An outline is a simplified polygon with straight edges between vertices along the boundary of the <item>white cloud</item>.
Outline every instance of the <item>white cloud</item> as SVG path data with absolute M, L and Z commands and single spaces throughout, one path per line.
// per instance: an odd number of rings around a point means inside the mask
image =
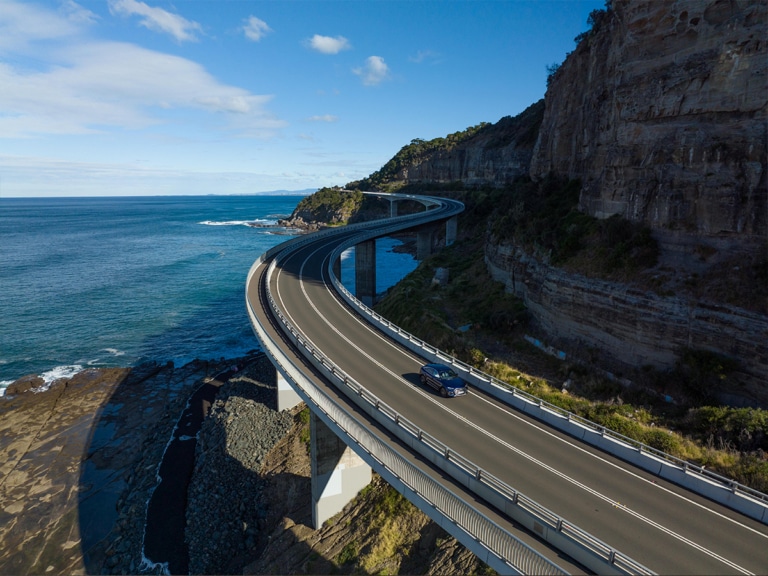
M 140 24 L 153 31 L 170 34 L 178 41 L 192 41 L 197 40 L 196 34 L 203 31 L 199 23 L 188 20 L 181 16 L 136 0 L 109 0 L 109 8 L 112 13 L 130 17 L 135 15 L 141 17 Z
M 286 124 L 269 113 L 266 107 L 272 97 L 268 95 L 257 95 L 238 87 L 220 83 L 201 66 L 191 60 L 119 42 L 96 42 L 82 37 L 78 26 L 54 11 L 4 1 L 0 17 L 0 39 L 5 25 L 16 30 L 7 47 L 0 42 L 0 54 L 3 48 L 13 49 L 14 59 L 0 60 L 0 138 L 26 138 L 47 134 L 86 134 L 114 129 L 135 130 L 167 122 L 168 114 L 186 114 L 185 125 L 191 129 L 204 123 L 207 131 L 225 130 L 239 135 L 263 138 L 272 136 Z M 37 62 L 34 69 L 16 62 Z
M 312 49 L 325 54 L 336 54 L 344 50 L 351 49 L 351 45 L 347 39 L 342 36 L 332 37 L 324 36 L 316 34 L 312 38 L 308 40 L 308 44 Z
M 261 40 L 265 34 L 271 31 L 270 27 L 262 20 L 254 16 L 250 16 L 246 21 L 242 29 L 246 37 L 251 40 L 257 42 Z
M 16 2 L 12 0 L 0 0 L 0 51 L 9 49 L 18 50 L 27 49 L 31 43 L 40 40 L 54 40 L 64 38 L 78 33 L 83 23 L 83 18 L 79 18 L 74 14 L 65 10 L 59 13 L 53 11 L 40 9 L 28 3 Z
M 364 85 L 377 85 L 389 77 L 389 68 L 382 57 L 378 56 L 371 56 L 366 59 L 365 66 L 353 69 L 353 73 L 361 77 Z
M 338 116 L 333 115 L 329 114 L 323 115 L 317 115 L 309 117 L 307 121 L 314 122 L 320 122 L 333 123 L 339 120 Z
M 67 0 L 61 3 L 60 11 L 72 22 L 86 24 L 94 24 L 99 18 L 97 15 L 72 0 Z
M 441 55 L 438 53 L 431 50 L 419 50 L 415 56 L 408 57 L 408 60 L 415 63 L 419 63 L 428 62 L 437 63 L 440 61 Z

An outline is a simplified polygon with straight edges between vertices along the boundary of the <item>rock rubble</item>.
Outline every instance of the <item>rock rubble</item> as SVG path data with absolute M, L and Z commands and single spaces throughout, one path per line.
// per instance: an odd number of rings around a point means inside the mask
M 246 376 L 232 379 L 223 386 L 198 436 L 195 468 L 188 495 L 186 540 L 189 548 L 190 572 L 194 574 L 233 573 L 242 570 L 244 559 L 249 557 L 255 547 L 259 531 L 263 529 L 270 498 L 266 493 L 267 481 L 258 474 L 264 458 L 293 425 L 293 416 L 286 412 L 278 412 L 269 406 L 274 403 L 275 388 L 264 383 L 275 379 L 273 374 L 254 374 L 258 369 Z

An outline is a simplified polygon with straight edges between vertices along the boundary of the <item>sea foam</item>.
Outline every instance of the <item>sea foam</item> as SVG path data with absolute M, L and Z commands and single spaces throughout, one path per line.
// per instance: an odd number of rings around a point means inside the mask
M 198 223 L 202 225 L 213 226 L 241 226 L 262 227 L 277 226 L 277 221 L 273 220 L 257 219 L 255 220 L 241 220 L 219 221 L 206 220 Z
M 83 370 L 83 366 L 78 364 L 79 365 L 69 365 L 59 366 L 40 374 L 40 377 L 44 380 L 44 385 L 37 388 L 32 389 L 33 392 L 41 392 L 49 389 L 54 382 L 61 379 L 70 378 L 79 372 Z
M 44 381 L 43 385 L 31 389 L 32 392 L 37 393 L 48 390 L 54 382 L 61 379 L 70 378 L 84 369 L 82 365 L 67 365 L 56 367 L 39 375 Z M 0 397 L 4 396 L 7 388 L 16 380 L 4 380 L 0 382 Z

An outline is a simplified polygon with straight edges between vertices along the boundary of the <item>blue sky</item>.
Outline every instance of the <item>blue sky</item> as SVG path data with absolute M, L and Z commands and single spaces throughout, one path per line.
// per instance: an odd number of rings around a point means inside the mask
M 603 0 L 390 1 L 112 0 L 0 0 L 0 197 L 111 195 L 232 194 L 311 189 L 342 184 L 370 175 L 414 138 L 431 139 L 520 112 L 545 95 L 546 65 L 560 63 L 575 46 L 573 38 L 586 29 L 589 11 L 605 6 Z

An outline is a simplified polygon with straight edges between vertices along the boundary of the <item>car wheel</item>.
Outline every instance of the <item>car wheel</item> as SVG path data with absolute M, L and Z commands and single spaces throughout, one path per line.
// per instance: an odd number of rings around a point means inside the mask
M 447 397 L 448 395 L 447 391 L 444 386 L 440 388 L 440 393 L 442 397 Z
M 423 374 L 421 375 L 420 376 L 420 380 L 422 384 L 426 384 L 426 378 Z

